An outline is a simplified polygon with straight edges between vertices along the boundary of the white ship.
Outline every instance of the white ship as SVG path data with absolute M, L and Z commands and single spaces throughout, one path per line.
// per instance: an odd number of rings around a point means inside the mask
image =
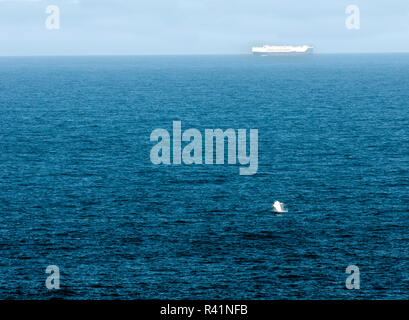
M 255 55 L 269 56 L 272 55 L 278 55 L 309 54 L 313 52 L 313 47 L 311 46 L 306 45 L 300 46 L 275 46 L 265 45 L 261 47 L 253 47 L 251 52 Z

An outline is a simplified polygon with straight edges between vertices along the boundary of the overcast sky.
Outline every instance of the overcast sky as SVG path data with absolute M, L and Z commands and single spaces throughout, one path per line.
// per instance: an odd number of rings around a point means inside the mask
M 312 44 L 320 53 L 347 52 L 409 52 L 409 0 L 248 0 L 34 0 L 0 0 L 0 55 L 78 55 L 101 54 L 220 54 L 249 53 L 252 45 L 273 44 Z M 348 30 L 345 25 L 346 7 L 352 4 L 360 6 L 361 26 L 360 30 Z M 60 30 L 49 30 L 44 26 L 47 15 L 45 11 L 48 5 L 57 5 L 60 9 Z

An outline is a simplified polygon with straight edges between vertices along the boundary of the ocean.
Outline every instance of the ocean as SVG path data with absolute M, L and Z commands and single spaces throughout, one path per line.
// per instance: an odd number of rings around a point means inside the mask
M 409 299 L 409 54 L 317 54 L 306 57 L 254 57 L 249 55 L 203 56 L 44 57 L 1 57 L 0 65 L 0 299 Z M 258 129 L 258 172 L 252 176 L 239 175 L 239 165 L 154 165 L 150 159 L 152 131 L 160 127 L 172 132 L 172 121 L 181 121 L 182 130 L 195 128 L 202 132 L 207 128 Z M 60 271 L 60 290 L 48 290 L 45 284 L 48 265 L 57 265 Z M 359 267 L 360 289 L 348 290 L 345 284 L 349 264 Z M 278 215 L 271 212 L 274 200 L 284 201 L 289 213 Z

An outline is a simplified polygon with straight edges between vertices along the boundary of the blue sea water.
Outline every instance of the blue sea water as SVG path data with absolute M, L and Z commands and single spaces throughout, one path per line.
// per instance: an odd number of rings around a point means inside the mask
M 143 299 L 147 298 L 228 299 L 409 299 L 409 55 L 317 55 L 307 57 L 191 56 L 121 57 L 50 57 L 0 58 L 0 297 L 16 299 Z M 172 120 L 180 120 L 183 128 L 259 129 L 259 169 L 254 176 L 239 176 L 239 165 L 153 165 L 149 156 L 153 143 L 148 140 L 153 129 L 162 128 L 172 131 Z M 61 273 L 61 290 L 51 291 L 45 287 L 47 265 L 58 265 Z M 360 268 L 361 290 L 345 289 L 346 267 L 352 264 Z M 285 202 L 290 212 L 279 216 L 272 214 L 271 205 L 276 199 Z

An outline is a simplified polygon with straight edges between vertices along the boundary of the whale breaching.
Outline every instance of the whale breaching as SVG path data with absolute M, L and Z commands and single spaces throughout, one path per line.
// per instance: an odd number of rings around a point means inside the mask
M 274 211 L 274 212 L 281 213 L 288 212 L 288 210 L 284 207 L 284 203 L 277 201 L 275 201 L 273 205 Z

